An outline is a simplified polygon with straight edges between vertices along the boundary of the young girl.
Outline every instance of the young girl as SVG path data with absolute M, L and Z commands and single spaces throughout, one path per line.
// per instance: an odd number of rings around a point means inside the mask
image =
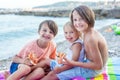
M 66 58 L 68 58 L 70 60 L 79 61 L 77 60 L 82 61 L 84 60 L 84 50 L 82 38 L 81 32 L 80 34 L 73 26 L 71 22 L 67 22 L 64 26 L 63 30 L 64 28 L 64 35 L 66 39 L 70 44 L 68 48 L 68 50 L 66 54 L 65 53 Z M 52 60 L 50 64 L 50 66 L 54 72 L 59 73 L 66 70 L 70 69 L 74 66 L 67 65 L 63 65 L 59 63 L 57 62 L 59 61 Z
M 55 59 L 56 51 L 56 44 L 52 41 L 53 39 L 56 35 L 58 31 L 58 28 L 55 22 L 51 20 L 46 20 L 42 22 L 41 23 L 39 26 L 38 33 L 39 35 L 39 39 L 37 39 L 29 43 L 15 56 L 14 55 L 13 61 L 11 65 L 11 66 L 10 70 L 11 74 L 7 79 L 8 80 L 20 80 L 23 76 L 24 78 L 24 80 L 34 80 L 39 79 L 39 76 L 45 75 L 43 68 L 35 67 L 34 69 L 33 67 L 38 65 L 41 60 L 48 59 Z
M 72 66 L 74 66 L 74 68 L 64 71 L 58 74 L 54 72 L 50 72 L 47 76 L 40 80 L 48 80 L 48 78 L 52 79 L 53 80 L 69 80 L 73 78 L 74 77 L 78 76 L 86 78 L 94 77 L 101 73 L 106 64 L 108 57 L 108 50 L 105 38 L 96 30 L 94 29 L 95 17 L 94 13 L 91 9 L 86 6 L 79 6 L 75 8 L 74 8 L 71 13 L 71 20 L 75 28 L 79 31 L 83 33 L 83 38 L 85 51 L 86 59 L 85 58 L 84 62 L 69 60 L 66 58 L 63 59 L 65 60 L 64 64 Z M 66 74 L 67 73 L 69 74 Z

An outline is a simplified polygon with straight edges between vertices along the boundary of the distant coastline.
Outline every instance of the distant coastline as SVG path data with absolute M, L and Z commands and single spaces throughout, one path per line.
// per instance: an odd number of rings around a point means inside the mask
M 110 2 L 106 4 L 103 2 L 78 2 L 70 1 L 68 2 L 61 2 L 50 5 L 44 6 L 37 6 L 32 8 L 20 9 L 8 9 L 0 8 L 0 14 L 4 15 L 5 14 L 9 14 L 22 15 L 26 15 L 41 16 L 46 16 L 61 17 L 68 17 L 72 9 L 77 6 L 83 4 L 81 5 L 86 5 L 90 7 L 94 10 L 96 17 L 96 19 L 112 18 L 116 18 L 120 19 L 120 2 L 115 2 L 117 3 L 111 2 Z

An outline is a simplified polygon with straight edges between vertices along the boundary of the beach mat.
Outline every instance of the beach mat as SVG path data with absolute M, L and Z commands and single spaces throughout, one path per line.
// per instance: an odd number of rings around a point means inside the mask
M 93 78 L 85 79 L 80 77 L 76 77 L 73 79 L 71 80 L 120 80 L 120 58 L 109 58 L 107 64 L 106 68 L 103 72 L 103 73 Z M 0 73 L 0 80 L 5 80 L 4 77 L 3 73 L 1 71 Z
M 71 80 L 120 80 L 120 59 L 118 58 L 109 58 L 107 64 L 106 69 L 102 72 L 103 73 L 95 77 L 87 79 L 82 78 L 78 77 L 76 77 L 73 79 Z
M 0 80 L 5 80 L 3 73 L 0 73 Z

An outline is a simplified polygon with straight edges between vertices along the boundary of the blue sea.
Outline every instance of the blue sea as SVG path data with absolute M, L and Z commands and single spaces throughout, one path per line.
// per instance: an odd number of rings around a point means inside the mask
M 63 33 L 63 28 L 62 28 L 64 24 L 68 21 L 69 21 L 69 18 L 67 17 L 50 17 L 34 16 L 29 16 L 13 15 L 0 15 L 0 60 L 5 59 L 11 57 L 19 52 L 24 45 L 30 41 L 38 38 L 39 36 L 37 32 L 38 28 L 39 25 L 41 21 L 48 19 L 54 20 L 57 24 L 59 28 L 59 31 L 57 35 L 54 40 L 55 40 L 56 43 L 63 42 L 61 41 L 65 40 Z M 95 27 L 97 29 L 99 29 L 105 26 L 118 22 L 120 22 L 120 19 L 105 19 L 103 20 L 96 20 Z

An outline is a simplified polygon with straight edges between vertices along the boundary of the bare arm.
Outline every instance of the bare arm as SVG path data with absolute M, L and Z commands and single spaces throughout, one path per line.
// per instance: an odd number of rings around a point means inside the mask
M 92 39 L 88 41 L 87 44 L 87 49 L 89 49 L 88 52 L 89 50 L 88 55 L 89 53 L 89 59 L 92 61 L 85 63 L 76 61 L 72 61 L 68 60 L 65 58 L 65 62 L 66 60 L 65 64 L 73 65 L 74 66 L 78 66 L 91 69 L 98 70 L 102 68 L 103 67 L 103 63 L 100 52 L 99 50 L 97 41 L 93 38 L 90 38 Z
M 71 48 L 73 53 L 71 54 L 73 54 L 72 59 L 74 61 L 78 61 L 80 53 L 80 51 L 82 47 L 82 45 L 78 43 L 74 43 L 76 44 L 73 44 Z M 59 73 L 66 70 L 70 69 L 74 66 L 70 65 L 72 66 L 68 65 L 64 65 L 60 67 L 57 67 L 54 69 L 55 73 Z M 68 54 L 69 54 L 69 53 L 68 52 Z
M 32 65 L 30 61 L 26 56 L 26 58 L 22 58 L 16 55 L 13 57 L 13 62 L 18 63 L 29 65 Z

